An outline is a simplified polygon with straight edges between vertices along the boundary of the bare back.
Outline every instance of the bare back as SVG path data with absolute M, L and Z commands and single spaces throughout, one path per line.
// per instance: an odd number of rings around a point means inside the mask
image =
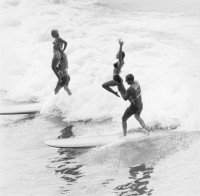
M 139 83 L 137 81 L 133 81 L 135 82 L 128 88 L 127 93 L 129 95 L 131 102 L 137 105 L 137 104 L 141 104 L 142 102 L 141 93 L 141 89 Z

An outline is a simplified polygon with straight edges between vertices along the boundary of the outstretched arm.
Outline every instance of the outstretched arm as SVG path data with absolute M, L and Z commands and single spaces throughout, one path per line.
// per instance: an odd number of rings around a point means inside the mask
M 125 42 L 120 39 L 118 39 L 119 45 L 120 45 L 119 52 L 119 59 L 120 63 L 121 63 L 123 59 L 122 58 L 122 47 L 124 43 Z

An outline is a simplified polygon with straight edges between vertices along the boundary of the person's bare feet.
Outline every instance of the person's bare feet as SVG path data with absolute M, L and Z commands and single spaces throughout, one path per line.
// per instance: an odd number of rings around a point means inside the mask
M 58 90 L 57 89 L 54 90 L 55 94 L 55 96 L 58 92 Z
M 120 97 L 118 93 L 118 92 L 113 93 L 118 97 Z
M 66 91 L 70 97 L 72 94 L 72 93 L 69 89 L 67 90 Z
M 142 128 L 142 131 L 147 135 L 149 135 L 150 134 L 148 129 L 146 128 Z

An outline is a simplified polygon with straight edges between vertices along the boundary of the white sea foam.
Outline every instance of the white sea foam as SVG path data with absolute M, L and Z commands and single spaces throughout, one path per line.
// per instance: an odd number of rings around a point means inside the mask
M 199 12 L 200 8 L 199 9 L 200 2 L 197 0 L 175 0 L 177 1 L 169 0 L 126 0 L 122 1 L 118 0 L 99 0 L 102 4 L 106 4 L 105 5 L 114 7 L 118 9 L 121 9 L 135 11 L 146 11 L 144 12 L 150 11 L 175 12 L 179 11 L 188 12 Z
M 107 92 L 101 87 L 102 83 L 112 78 L 112 64 L 116 61 L 115 56 L 118 50 L 118 38 L 125 40 L 124 49 L 126 53 L 125 64 L 122 71 L 122 77 L 129 73 L 133 73 L 141 85 L 144 105 L 142 115 L 148 124 L 159 122 L 164 125 L 180 124 L 183 129 L 194 130 L 199 130 L 200 122 L 198 118 L 200 114 L 200 95 L 199 91 L 200 75 L 200 40 L 199 15 L 180 12 L 170 13 L 153 12 L 119 11 L 111 6 L 107 7 L 90 0 L 86 1 L 63 1 L 59 3 L 55 1 L 15 0 L 5 0 L 2 5 L 3 19 L 1 27 L 2 39 L 2 61 L 1 65 L 2 75 L 1 89 L 8 90 L 7 98 L 16 101 L 38 101 L 43 104 L 42 112 L 47 114 L 60 115 L 66 120 L 104 119 L 111 117 L 119 121 L 125 109 L 129 104 Z M 60 32 L 61 37 L 68 41 L 67 53 L 69 60 L 69 72 L 71 76 L 70 87 L 73 93 L 71 97 L 62 89 L 56 97 L 53 93 L 57 80 L 51 69 L 52 49 L 52 39 L 50 32 L 52 28 L 57 28 Z M 129 120 L 130 126 L 138 126 L 138 122 Z

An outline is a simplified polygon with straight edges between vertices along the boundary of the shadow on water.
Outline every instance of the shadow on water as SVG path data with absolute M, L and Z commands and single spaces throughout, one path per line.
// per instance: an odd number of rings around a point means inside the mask
M 57 137 L 59 138 L 57 139 L 61 139 L 73 137 L 75 136 L 72 130 L 74 126 L 73 124 L 70 124 L 62 130 L 61 131 L 61 135 Z
M 59 189 L 60 193 L 63 194 L 67 193 L 71 191 L 70 185 L 72 185 L 75 183 L 77 183 L 78 179 L 85 175 L 84 174 L 81 170 L 81 169 L 83 166 L 83 164 L 78 164 L 77 160 L 76 162 L 76 157 L 80 156 L 81 154 L 86 152 L 88 150 L 86 149 L 74 149 L 66 148 L 65 148 L 58 149 L 58 151 L 57 156 L 50 160 L 50 164 L 49 167 L 53 168 L 55 172 L 56 176 L 57 174 L 61 180 L 64 181 L 65 186 L 61 186 Z
M 83 153 L 83 150 L 81 149 L 77 150 L 71 149 L 59 149 L 58 152 L 61 155 L 59 156 L 64 156 L 63 158 L 59 160 L 60 163 L 64 163 L 59 166 L 59 167 L 55 169 L 55 173 L 58 174 L 58 173 L 61 174 L 61 178 L 68 182 L 72 182 L 76 181 L 76 179 L 82 176 L 81 173 L 81 171 L 79 169 L 83 166 L 81 165 L 77 165 L 75 160 L 74 160 L 79 154 Z
M 77 182 L 79 178 L 80 178 L 85 175 L 84 174 L 81 170 L 83 166 L 83 164 L 79 164 L 76 160 L 76 158 L 80 156 L 82 154 L 88 151 L 90 149 L 84 148 L 75 148 L 77 149 L 71 148 L 59 148 L 55 157 L 51 158 L 49 167 L 54 169 L 56 175 L 58 175 L 61 180 L 64 181 L 66 186 L 62 186 L 58 189 L 60 189 L 60 193 L 63 194 L 70 192 L 71 190 L 69 186 Z M 60 138 L 67 138 L 74 137 L 73 131 L 72 130 L 74 126 L 75 125 L 70 124 L 67 126 L 62 130 L 61 131 L 61 135 L 57 137 Z
M 114 189 L 117 194 L 121 196 L 124 195 L 135 195 L 133 196 L 142 195 L 152 195 L 152 193 L 153 189 L 148 189 L 147 184 L 148 186 L 151 176 L 151 175 L 153 172 L 153 167 L 146 167 L 146 165 L 142 164 L 142 165 L 131 167 L 129 171 L 130 177 L 128 178 L 132 180 L 132 181 L 118 186 Z

